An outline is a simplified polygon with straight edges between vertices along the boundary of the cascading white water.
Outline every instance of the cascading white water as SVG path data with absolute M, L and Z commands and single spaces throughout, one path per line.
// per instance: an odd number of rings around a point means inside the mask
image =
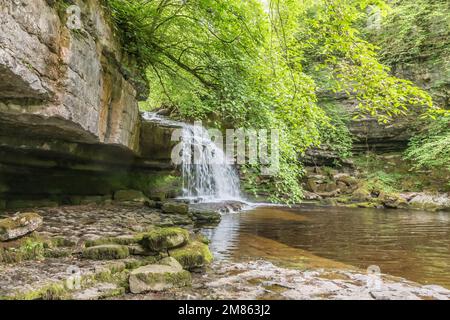
M 182 143 L 182 156 L 183 158 L 182 167 L 184 186 L 184 196 L 188 198 L 199 198 L 205 201 L 230 200 L 241 200 L 239 178 L 234 167 L 226 161 L 226 156 L 222 149 L 217 146 L 211 139 L 206 129 L 200 126 L 185 125 L 183 128 Z
M 182 127 L 181 151 L 183 184 L 183 197 L 192 200 L 206 202 L 214 202 L 228 200 L 237 200 L 242 201 L 239 178 L 235 169 L 231 164 L 226 161 L 226 156 L 223 150 L 216 145 L 211 139 L 207 131 L 204 127 L 197 125 L 191 125 L 166 119 L 154 113 L 145 113 L 144 118 L 148 120 L 159 122 L 163 124 Z

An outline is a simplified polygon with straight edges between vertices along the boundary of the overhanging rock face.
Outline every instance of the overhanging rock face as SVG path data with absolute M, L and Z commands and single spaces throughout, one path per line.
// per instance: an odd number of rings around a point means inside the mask
M 139 136 L 137 96 L 142 95 L 126 78 L 131 77 L 124 70 L 131 67 L 124 66 L 127 59 L 113 34 L 111 26 L 106 14 L 97 0 L 75 1 L 81 11 L 81 27 L 78 31 L 66 27 L 67 14 L 58 2 L 41 0 L 23 1 L 0 0 L 2 13 L 0 25 L 0 119 L 3 130 L 23 125 L 25 134 L 38 135 L 61 135 L 67 140 L 92 143 L 97 142 L 121 145 L 131 150 L 137 150 Z
M 158 136 L 169 142 L 170 134 L 167 130 L 143 123 L 138 108 L 138 100 L 146 99 L 148 89 L 137 63 L 123 52 L 122 47 L 114 33 L 110 18 L 99 0 L 80 0 L 70 1 L 80 12 L 80 28 L 68 27 L 67 20 L 74 13 L 67 10 L 70 2 L 47 0 L 0 0 L 0 208 L 18 199 L 54 199 L 61 203 L 67 197 L 81 195 L 105 196 L 124 188 L 136 188 L 148 192 L 147 187 L 157 173 L 158 180 L 173 169 L 170 160 L 170 143 L 155 145 Z

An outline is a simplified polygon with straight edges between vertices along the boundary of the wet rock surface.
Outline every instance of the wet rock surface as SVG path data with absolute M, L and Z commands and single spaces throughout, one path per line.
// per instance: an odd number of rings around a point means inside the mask
M 101 299 L 125 293 L 128 287 L 129 275 L 132 270 L 145 266 L 161 264 L 161 259 L 167 256 L 167 249 L 182 247 L 188 243 L 189 233 L 193 231 L 193 220 L 188 221 L 183 214 L 183 228 L 175 227 L 172 219 L 177 218 L 177 214 L 168 215 L 157 209 L 153 209 L 145 206 L 137 207 L 110 205 L 103 206 L 93 205 L 37 209 L 42 223 L 33 234 L 22 239 L 0 243 L 0 299 Z M 190 275 L 177 261 L 171 258 L 182 270 L 176 272 L 176 280 L 183 283 L 190 281 Z M 4 218 L 13 217 L 15 213 L 4 213 Z M 171 225 L 171 227 L 160 227 L 160 225 Z M 160 291 L 167 287 L 158 287 Z M 173 278 L 169 277 L 170 282 Z
M 112 205 L 100 206 L 90 205 L 92 206 L 71 206 L 55 208 L 39 209 L 35 211 L 44 218 L 44 223 L 39 230 L 39 234 L 51 237 L 63 236 L 64 238 L 69 239 L 76 243 L 103 238 L 112 237 L 122 237 L 131 236 L 137 232 L 144 232 L 151 228 L 162 224 L 167 225 L 174 225 L 172 219 L 177 216 L 168 216 L 164 214 L 159 210 L 146 207 L 133 207 Z
M 251 299 L 312 300 L 332 299 L 341 300 L 355 299 L 360 300 L 416 300 L 427 299 L 450 300 L 450 290 L 437 286 L 422 286 L 406 280 L 385 275 L 369 275 L 363 272 L 335 269 L 296 270 L 277 266 L 267 261 L 260 260 L 238 263 L 220 262 L 214 263 L 210 270 L 207 274 L 194 276 L 193 288 L 169 292 L 162 294 L 126 295 L 120 298 L 131 299 L 234 299 L 238 300 Z

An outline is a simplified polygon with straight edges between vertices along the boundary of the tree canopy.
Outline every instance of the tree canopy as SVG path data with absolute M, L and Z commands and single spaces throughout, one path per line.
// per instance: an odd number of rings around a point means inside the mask
M 202 119 L 215 126 L 222 128 L 236 127 L 275 128 L 281 130 L 281 165 L 279 175 L 273 178 L 274 197 L 278 198 L 283 194 L 290 194 L 290 201 L 297 202 L 302 194 L 297 180 L 302 173 L 299 156 L 312 146 L 316 146 L 327 139 L 323 132 L 330 129 L 332 134 L 347 135 L 345 131 L 336 130 L 336 124 L 319 100 L 322 93 L 343 94 L 357 101 L 358 116 L 370 115 L 386 123 L 394 116 L 406 114 L 411 111 L 422 113 L 434 108 L 428 94 L 408 81 L 391 76 L 389 68 L 379 62 L 376 46 L 366 41 L 357 27 L 375 7 L 383 13 L 389 7 L 381 0 L 178 0 L 107 0 L 126 51 L 138 61 L 140 66 L 146 70 L 151 89 L 149 100 L 144 104 L 144 108 L 166 107 L 172 110 L 172 116 L 187 120 Z

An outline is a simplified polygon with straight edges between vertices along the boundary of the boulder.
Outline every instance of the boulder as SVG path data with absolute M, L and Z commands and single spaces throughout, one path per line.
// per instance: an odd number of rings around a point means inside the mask
M 164 213 L 175 214 L 188 214 L 189 210 L 189 208 L 188 204 L 180 202 L 167 202 L 163 204 L 162 209 Z
M 191 209 L 190 212 L 191 213 L 194 220 L 196 222 L 200 224 L 218 224 L 221 220 L 221 215 L 219 212 L 211 210 Z
M 339 173 L 335 175 L 334 175 L 333 179 L 337 182 L 341 182 L 347 185 L 348 186 L 356 186 L 358 182 L 358 180 L 354 177 L 350 176 L 349 174 L 343 173 Z
M 189 243 L 185 246 L 170 251 L 170 256 L 174 258 L 186 269 L 191 271 L 200 268 L 204 267 L 212 262 L 213 256 L 209 249 L 208 245 L 198 241 L 194 241 Z
M 86 259 L 97 260 L 106 260 L 125 259 L 130 255 L 129 250 L 126 246 L 113 244 L 105 244 L 107 245 L 102 245 L 85 248 L 82 253 L 82 257 Z
M 382 192 L 378 197 L 378 198 L 385 207 L 394 209 L 401 208 L 407 208 L 408 205 L 406 200 L 404 199 L 400 196 L 396 194 L 387 194 Z
M 181 287 L 189 285 L 191 282 L 191 276 L 189 272 L 183 269 L 179 262 L 171 257 L 162 259 L 158 264 L 147 265 L 134 270 L 130 274 L 129 281 L 130 291 L 135 294 L 151 291 L 163 291 L 168 289 Z
M 189 239 L 189 235 L 187 231 L 181 228 L 173 227 L 167 228 L 157 228 L 149 232 L 144 234 L 142 238 L 141 243 L 145 248 L 156 252 L 163 251 L 181 246 L 186 243 L 187 243 Z
M 151 251 L 143 246 L 138 244 L 133 244 L 135 245 L 129 245 L 128 248 L 131 255 L 140 256 L 154 256 L 158 254 L 157 252 L 153 251 Z
M 19 214 L 11 218 L 1 219 L 0 222 L 0 241 L 6 241 L 18 238 L 23 236 L 32 232 L 41 226 L 43 221 L 42 217 L 36 213 L 31 212 Z
M 354 190 L 351 196 L 352 198 L 352 200 L 359 201 L 367 201 L 371 199 L 371 197 L 370 193 L 366 188 L 362 187 L 359 187 L 355 190 Z
M 413 207 L 419 209 L 434 211 L 450 211 L 450 199 L 449 195 L 444 193 L 438 194 L 419 193 L 410 199 L 409 204 Z

